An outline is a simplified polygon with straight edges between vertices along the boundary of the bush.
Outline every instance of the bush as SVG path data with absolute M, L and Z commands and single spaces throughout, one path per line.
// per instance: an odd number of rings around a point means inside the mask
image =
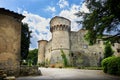
M 107 41 L 105 44 L 104 53 L 104 58 L 105 58 L 109 57 L 113 55 L 114 51 L 112 50 L 111 43 Z
M 116 57 L 113 56 L 111 57 L 109 57 L 102 60 L 102 64 L 103 70 L 106 74 L 107 73 L 108 67 L 108 63 L 114 58 Z
M 108 63 L 108 69 L 107 73 L 111 74 L 120 75 L 120 57 L 117 57 L 113 59 Z
M 104 72 L 109 74 L 120 75 L 120 57 L 111 56 L 113 57 L 104 58 L 106 59 L 102 60 L 102 64 L 103 70 Z

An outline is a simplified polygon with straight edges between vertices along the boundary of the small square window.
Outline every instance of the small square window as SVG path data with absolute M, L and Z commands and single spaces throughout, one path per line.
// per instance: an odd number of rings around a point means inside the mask
M 120 49 L 117 49 L 117 52 L 120 53 Z
M 83 45 L 83 47 L 84 49 L 88 48 L 88 45 Z

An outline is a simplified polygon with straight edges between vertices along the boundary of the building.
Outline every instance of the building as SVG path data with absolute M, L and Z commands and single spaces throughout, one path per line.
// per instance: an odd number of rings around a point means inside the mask
M 42 40 L 38 41 L 38 64 L 42 64 L 45 63 L 46 65 L 50 65 L 63 66 L 63 59 L 61 55 L 63 51 L 66 56 L 67 59 L 69 64 L 73 66 L 99 66 L 103 57 L 104 47 L 104 42 L 102 40 L 98 39 L 96 44 L 91 46 L 89 46 L 88 42 L 84 40 L 84 36 L 87 31 L 83 29 L 82 29 L 77 32 L 70 31 L 71 25 L 71 21 L 63 17 L 55 16 L 57 17 L 52 18 L 50 22 L 50 30 L 52 34 L 52 39 L 50 41 Z M 113 47 L 114 50 L 119 49 L 120 49 L 120 44 L 116 43 Z M 115 52 L 116 55 L 120 54 L 120 52 L 116 51 Z
M 3 70 L 7 71 L 8 74 L 13 74 L 17 75 L 19 74 L 20 66 L 20 53 L 21 37 L 21 21 L 24 17 L 23 15 L 16 13 L 12 11 L 10 11 L 6 9 L 2 8 L 0 8 L 0 69 L 5 69 Z

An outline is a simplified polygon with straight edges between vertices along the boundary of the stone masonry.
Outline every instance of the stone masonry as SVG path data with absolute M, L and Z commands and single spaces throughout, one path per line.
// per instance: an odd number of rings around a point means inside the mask
M 55 16 L 57 17 L 52 18 L 50 22 L 50 30 L 52 34 L 52 39 L 50 41 L 42 40 L 38 41 L 39 46 L 38 49 L 38 63 L 44 62 L 50 65 L 54 65 L 61 64 L 62 66 L 63 62 L 61 54 L 62 54 L 61 51 L 62 49 L 63 51 L 67 57 L 67 59 L 71 66 L 100 66 L 101 60 L 103 58 L 104 46 L 104 42 L 102 40 L 98 39 L 96 44 L 92 46 L 89 46 L 88 42 L 84 40 L 84 36 L 87 31 L 83 29 L 80 30 L 76 32 L 72 31 L 70 31 L 71 24 L 70 20 L 67 19 L 63 17 Z M 115 55 L 120 55 L 120 44 L 116 43 L 115 42 L 115 46 L 112 46 L 114 51 L 115 51 Z
M 0 8 L 0 69 L 2 69 L 6 70 L 8 74 L 12 74 L 12 73 L 16 75 L 19 74 L 20 64 L 20 52 L 21 36 L 21 21 L 24 17 L 24 16 L 13 12 L 5 9 L 4 8 Z

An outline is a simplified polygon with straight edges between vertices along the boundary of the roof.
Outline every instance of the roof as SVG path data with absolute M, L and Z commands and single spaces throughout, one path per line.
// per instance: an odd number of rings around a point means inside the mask
M 0 14 L 9 15 L 7 16 L 12 16 L 20 20 L 21 20 L 26 16 L 24 16 L 21 14 L 19 14 L 17 13 L 4 8 L 0 8 Z
M 50 24 L 52 20 L 56 18 L 60 18 L 70 21 L 68 22 L 72 22 L 68 19 L 60 16 L 56 16 L 54 17 L 50 20 Z

